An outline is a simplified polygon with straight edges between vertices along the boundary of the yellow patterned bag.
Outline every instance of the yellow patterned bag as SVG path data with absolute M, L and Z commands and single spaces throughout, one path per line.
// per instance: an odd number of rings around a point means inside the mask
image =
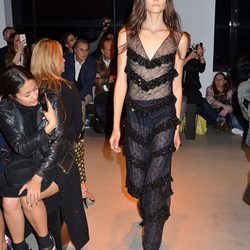
M 204 135 L 207 131 L 207 123 L 205 119 L 200 115 L 197 114 L 196 117 L 196 134 L 200 135 Z M 184 118 L 181 122 L 180 127 L 180 132 L 184 132 L 185 130 L 186 120 L 185 116 Z

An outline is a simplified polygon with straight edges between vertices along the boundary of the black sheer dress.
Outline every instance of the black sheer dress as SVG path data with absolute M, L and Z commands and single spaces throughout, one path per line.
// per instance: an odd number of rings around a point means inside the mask
M 176 116 L 175 104 L 176 98 L 173 94 L 172 87 L 173 80 L 178 74 L 174 67 L 175 58 L 177 47 L 181 38 L 181 33 L 174 33 L 166 38 L 156 52 L 150 61 L 138 35 L 127 48 L 127 63 L 126 70 L 128 81 L 128 90 L 126 98 L 126 126 L 124 151 L 126 158 L 127 173 L 126 180 L 126 184 L 128 191 L 133 197 L 138 198 L 142 212 L 144 223 L 144 229 L 143 248 L 149 250 L 158 250 L 161 244 L 162 233 L 164 224 L 169 217 L 170 197 L 172 193 L 171 184 L 172 179 L 171 174 L 171 161 L 172 153 L 175 149 L 173 141 L 176 125 L 180 122 Z

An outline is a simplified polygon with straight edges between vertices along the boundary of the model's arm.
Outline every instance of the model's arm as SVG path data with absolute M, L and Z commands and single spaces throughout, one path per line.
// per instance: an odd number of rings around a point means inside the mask
M 179 119 L 180 117 L 182 101 L 182 77 L 183 71 L 184 59 L 186 54 L 188 41 L 186 36 L 184 35 L 183 35 L 179 44 L 178 49 L 178 53 L 176 53 L 175 64 L 175 68 L 178 73 L 178 75 L 175 79 L 174 77 L 173 86 L 173 93 L 177 99 L 175 106 L 176 108 L 176 115 Z M 176 149 L 177 150 L 178 150 L 180 145 L 179 128 L 179 124 L 176 129 L 175 135 L 174 142 Z
M 120 131 L 120 122 L 122 109 L 125 97 L 127 90 L 127 73 L 126 75 L 125 70 L 127 59 L 127 50 L 122 50 L 122 46 L 127 43 L 126 42 L 126 33 L 125 29 L 123 29 L 119 32 L 118 39 L 118 57 L 117 80 L 115 84 L 114 97 L 114 114 L 113 127 L 113 131 L 110 139 L 110 143 L 111 149 L 118 153 L 122 151 L 119 147 Z

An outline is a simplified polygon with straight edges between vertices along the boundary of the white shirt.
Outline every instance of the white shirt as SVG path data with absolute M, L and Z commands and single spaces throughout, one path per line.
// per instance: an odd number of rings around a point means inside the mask
M 109 59 L 110 60 L 105 60 L 103 57 L 103 60 L 107 68 L 109 67 L 110 63 L 111 60 Z
M 84 64 L 85 60 L 81 63 L 80 63 L 76 60 L 76 56 L 75 59 L 75 80 L 78 81 L 79 74 L 82 66 Z

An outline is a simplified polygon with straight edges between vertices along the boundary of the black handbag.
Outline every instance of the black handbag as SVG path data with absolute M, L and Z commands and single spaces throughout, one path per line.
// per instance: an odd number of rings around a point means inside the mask
M 16 187 L 22 185 L 23 185 L 29 181 L 34 175 L 39 168 L 41 163 L 41 159 L 35 158 L 30 158 L 19 157 L 12 159 L 4 168 L 3 172 L 6 182 L 9 186 Z

